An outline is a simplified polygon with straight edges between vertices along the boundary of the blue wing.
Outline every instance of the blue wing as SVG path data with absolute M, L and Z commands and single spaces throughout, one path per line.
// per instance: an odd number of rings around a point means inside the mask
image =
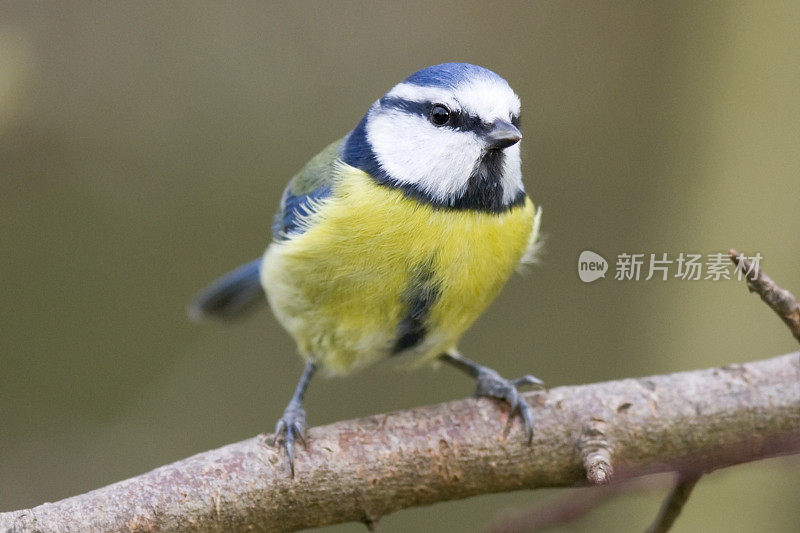
M 274 218 L 272 228 L 273 237 L 278 242 L 286 240 L 303 233 L 306 228 L 302 220 L 313 212 L 323 201 L 331 195 L 336 165 L 339 160 L 339 148 L 342 141 L 337 141 L 329 146 L 309 161 L 307 165 L 290 181 L 283 194 L 279 209 Z
M 303 233 L 305 227 L 301 218 L 312 213 L 319 201 L 323 200 L 331 194 L 331 187 L 328 183 L 317 187 L 306 194 L 293 194 L 290 186 L 284 191 L 279 212 L 275 216 L 272 227 L 273 238 L 277 241 L 282 241 Z
M 336 164 L 339 158 L 339 146 L 342 141 L 337 141 L 326 148 L 309 162 L 290 182 L 284 192 L 279 209 L 275 216 L 272 227 L 273 237 L 278 242 L 287 240 L 300 234 L 306 229 L 302 219 L 311 213 L 331 194 Z M 200 292 L 189 305 L 188 313 L 194 320 L 208 317 L 225 318 L 232 318 L 248 309 L 257 301 L 264 301 L 264 293 L 260 281 L 260 271 L 261 259 L 259 258 L 244 265 L 218 279 Z

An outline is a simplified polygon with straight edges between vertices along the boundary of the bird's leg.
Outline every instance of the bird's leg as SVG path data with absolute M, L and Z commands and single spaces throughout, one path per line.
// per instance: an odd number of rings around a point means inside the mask
M 284 448 L 288 456 L 291 475 L 294 478 L 294 445 L 296 439 L 304 443 L 304 434 L 306 426 L 306 418 L 305 411 L 302 406 L 302 401 L 311 379 L 318 366 L 312 361 L 308 361 L 301 376 L 294 393 L 283 414 L 277 423 L 275 430 L 275 437 L 276 441 L 283 434 Z
M 510 406 L 510 417 L 518 411 L 523 420 L 529 445 L 531 443 L 533 434 L 533 409 L 521 396 L 517 388 L 524 385 L 535 385 L 544 388 L 544 382 L 529 374 L 516 379 L 510 380 L 501 377 L 496 371 L 467 359 L 453 349 L 439 356 L 441 360 L 465 372 L 475 378 L 477 382 L 476 396 L 486 396 L 506 401 Z

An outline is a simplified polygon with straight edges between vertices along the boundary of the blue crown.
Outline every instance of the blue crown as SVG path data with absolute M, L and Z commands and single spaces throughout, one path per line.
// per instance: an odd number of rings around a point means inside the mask
M 491 79 L 507 83 L 504 79 L 492 71 L 479 66 L 466 63 L 444 63 L 437 65 L 427 67 L 416 72 L 404 80 L 407 83 L 422 86 L 449 88 L 453 88 L 466 80 L 471 79 L 480 78 Z

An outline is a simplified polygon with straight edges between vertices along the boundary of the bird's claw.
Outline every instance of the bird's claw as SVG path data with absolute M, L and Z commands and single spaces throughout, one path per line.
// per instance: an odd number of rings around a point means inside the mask
M 290 402 L 276 425 L 275 432 L 275 440 L 276 444 L 278 440 L 283 435 L 283 446 L 288 457 L 291 476 L 294 477 L 294 460 L 295 442 L 299 441 L 305 446 L 304 434 L 306 426 L 306 418 L 305 411 L 299 403 Z
M 541 379 L 529 374 L 527 374 L 521 377 L 509 381 L 516 387 L 519 387 L 527 385 L 534 385 L 538 387 L 544 388 L 545 384 Z
M 528 444 L 531 444 L 533 435 L 533 409 L 521 396 L 517 388 L 526 385 L 545 386 L 542 381 L 531 375 L 526 375 L 516 379 L 510 380 L 501 377 L 496 371 L 483 367 L 478 373 L 476 396 L 486 396 L 506 401 L 510 407 L 510 417 L 513 417 L 515 413 L 519 413 L 524 423 Z

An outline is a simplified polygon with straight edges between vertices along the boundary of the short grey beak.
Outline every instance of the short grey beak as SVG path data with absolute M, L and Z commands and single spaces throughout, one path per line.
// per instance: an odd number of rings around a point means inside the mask
M 484 136 L 489 149 L 505 149 L 517 143 L 523 137 L 518 128 L 512 124 L 503 120 L 497 120 L 491 124 L 490 129 Z

